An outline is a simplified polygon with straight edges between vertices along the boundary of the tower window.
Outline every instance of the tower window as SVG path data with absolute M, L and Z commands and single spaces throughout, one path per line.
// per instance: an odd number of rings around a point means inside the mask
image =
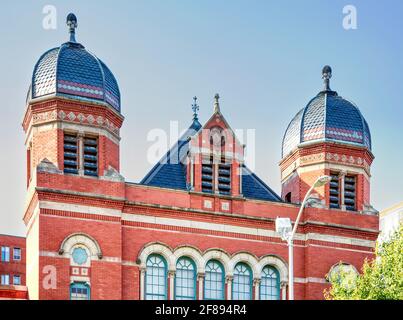
M 218 166 L 218 189 L 220 194 L 222 194 L 229 195 L 231 191 L 231 165 L 227 163 L 225 163 L 225 160 L 222 160 L 220 164 Z
M 336 209 L 340 208 L 340 186 L 339 177 L 337 173 L 331 173 L 330 189 L 329 194 L 329 204 L 330 208 L 336 208 Z
M 84 148 L 83 152 L 84 174 L 86 175 L 93 176 L 97 176 L 98 174 L 98 143 L 97 138 L 84 137 Z
M 208 160 L 203 161 L 202 166 L 202 192 L 213 193 L 213 175 L 214 177 L 213 162 L 211 158 L 210 161 Z
M 221 161 L 217 163 L 216 161 L 214 164 L 213 158 L 210 158 L 209 163 L 208 160 L 203 160 L 202 167 L 202 192 L 212 193 L 217 192 L 223 195 L 231 195 L 231 164 L 225 162 L 225 159 L 221 159 Z
M 329 204 L 330 208 L 333 208 L 354 211 L 356 210 L 356 176 L 352 175 L 348 175 L 336 173 L 331 173 L 332 178 L 330 183 L 329 200 Z
M 97 137 L 90 137 L 86 136 L 82 137 L 76 134 L 68 133 L 64 133 L 64 172 L 72 174 L 79 174 L 79 172 L 83 172 L 84 175 L 91 176 L 98 176 L 98 141 Z
M 285 197 L 285 202 L 290 203 L 291 203 L 291 194 L 292 196 L 291 192 L 288 192 Z
M 64 173 L 78 174 L 78 139 L 77 135 L 71 134 L 66 134 L 65 132 L 64 137 Z
M 356 207 L 356 177 L 354 176 L 345 176 L 344 179 L 344 203 L 346 207 L 346 210 L 349 210 L 354 211 Z

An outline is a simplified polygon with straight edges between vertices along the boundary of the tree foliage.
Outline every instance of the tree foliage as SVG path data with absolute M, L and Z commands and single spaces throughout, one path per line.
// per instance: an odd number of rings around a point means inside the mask
M 325 298 L 329 300 L 403 300 L 403 224 L 391 237 L 390 240 L 382 242 L 378 241 L 375 252 L 375 259 L 370 260 L 366 259 L 359 275 L 344 268 L 338 268 L 337 272 L 332 272 L 327 276 L 331 284 L 331 288 L 324 291 Z

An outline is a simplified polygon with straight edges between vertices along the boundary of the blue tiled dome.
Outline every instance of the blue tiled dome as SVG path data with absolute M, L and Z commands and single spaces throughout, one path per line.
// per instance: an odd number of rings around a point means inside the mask
M 326 141 L 330 141 L 366 147 L 371 151 L 371 137 L 368 125 L 358 108 L 351 102 L 341 97 L 334 91 L 330 90 L 327 83 L 324 91 L 322 91 L 308 103 L 306 107 L 299 111 L 295 117 L 293 118 L 288 126 L 283 139 L 282 150 L 282 157 L 286 156 L 298 146 L 304 143 Z
M 120 112 L 120 91 L 116 80 L 109 68 L 99 59 L 94 55 L 85 49 L 85 47 L 75 41 L 73 29 L 70 41 L 48 51 L 43 54 L 35 65 L 32 77 L 32 83 L 27 98 L 29 100 L 49 95 L 66 96 L 88 101 L 103 102 L 111 106 L 115 109 Z

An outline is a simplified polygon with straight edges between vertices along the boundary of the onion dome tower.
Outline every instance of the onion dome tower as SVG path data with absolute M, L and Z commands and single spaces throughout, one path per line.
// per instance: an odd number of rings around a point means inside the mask
M 306 192 L 319 175 L 332 175 L 332 181 L 327 185 L 316 190 L 318 196 L 322 201 L 322 205 L 333 209 L 356 211 L 373 211 L 370 205 L 370 167 L 374 158 L 372 151 L 371 136 L 368 124 L 356 105 L 346 99 L 339 96 L 337 92 L 330 89 L 330 80 L 332 76 L 332 70 L 330 66 L 325 66 L 322 71 L 322 77 L 324 81 L 324 88 L 292 119 L 285 132 L 282 144 L 282 159 L 280 163 L 282 184 L 282 197 L 286 202 L 300 203 Z
M 81 44 L 76 41 L 76 29 L 78 25 L 76 16 L 71 13 L 67 16 L 66 22 L 69 32 L 69 40 L 61 45 L 45 52 L 35 64 L 26 101 L 27 106 L 23 126 L 27 136 L 26 143 L 28 163 L 28 185 L 33 171 L 44 159 L 47 164 L 51 164 L 62 173 L 83 176 L 102 177 L 108 169 L 119 171 L 119 144 L 120 136 L 119 131 L 124 119 L 121 113 L 121 100 L 119 87 L 115 77 L 105 63 L 90 52 Z
M 99 59 L 94 55 L 85 49 L 83 45 L 76 42 L 75 35 L 75 30 L 78 26 L 76 16 L 71 13 L 67 16 L 67 25 L 69 29 L 70 36 L 70 40 L 58 47 L 48 50 L 43 54 L 35 65 L 32 77 L 32 84 L 29 91 L 27 99 L 29 104 L 37 99 L 52 96 L 56 96 L 65 97 L 81 101 L 89 101 L 109 106 L 120 112 L 120 91 L 116 79 L 108 67 Z

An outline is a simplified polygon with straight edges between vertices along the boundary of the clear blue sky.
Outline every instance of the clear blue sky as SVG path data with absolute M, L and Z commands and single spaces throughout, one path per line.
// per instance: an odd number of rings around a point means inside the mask
M 0 91 L 1 95 L 2 123 L 0 127 L 1 151 L 0 164 L 2 182 L 0 186 L 0 233 L 25 234 L 22 218 L 25 195 L 25 159 L 24 136 L 21 126 L 25 105 L 25 98 L 35 62 L 45 50 L 67 41 L 65 18 L 70 11 L 76 13 L 79 23 L 77 39 L 106 63 L 114 73 L 120 85 L 122 97 L 122 112 L 126 118 L 121 134 L 121 171 L 128 181 L 138 182 L 153 165 L 147 162 L 146 152 L 151 143 L 146 140 L 147 132 L 153 128 L 169 129 L 169 120 L 178 120 L 182 129 L 190 124 L 192 96 L 198 95 L 201 121 L 206 121 L 211 116 L 213 96 L 218 91 L 221 96 L 221 109 L 233 128 L 256 128 L 256 173 L 276 191 L 280 192 L 280 175 L 278 165 L 280 159 L 282 136 L 290 120 L 322 87 L 321 69 L 326 63 L 333 67 L 332 89 L 356 103 L 367 120 L 371 129 L 375 159 L 372 169 L 372 204 L 379 210 L 403 200 L 402 139 L 403 48 L 402 33 L 403 1 L 282 0 L 272 1 L 205 0 L 69 1 L 19 1 L 3 2 L 1 12 Z M 57 30 L 44 30 L 42 26 L 42 9 L 47 4 L 55 5 L 58 13 Z M 358 29 L 346 31 L 342 26 L 343 7 L 348 4 L 356 5 L 358 17 Z

